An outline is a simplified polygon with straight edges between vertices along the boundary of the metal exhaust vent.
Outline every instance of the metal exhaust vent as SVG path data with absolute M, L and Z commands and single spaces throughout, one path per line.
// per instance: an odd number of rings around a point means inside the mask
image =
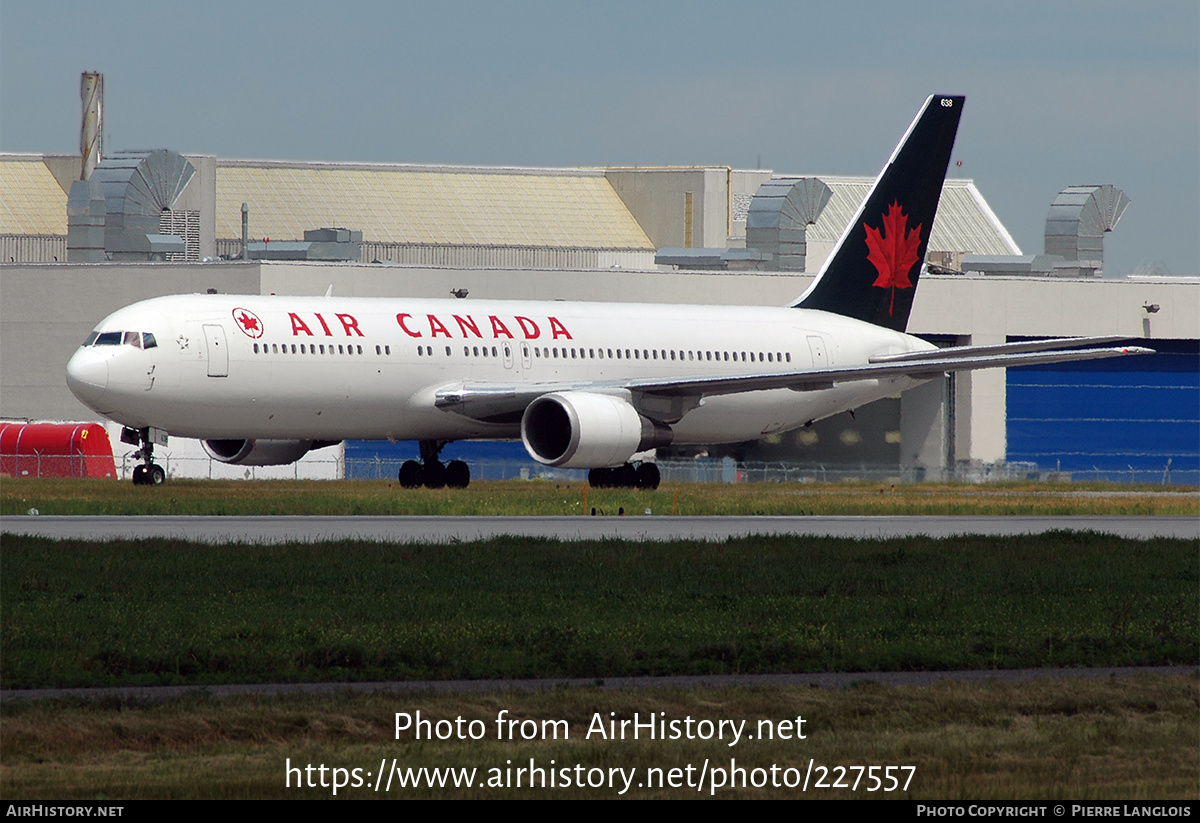
M 806 264 L 806 227 L 815 223 L 832 195 L 831 189 L 820 179 L 809 177 L 783 177 L 772 179 L 762 184 L 752 199 L 747 218 L 746 241 L 747 248 L 774 255 L 774 269 L 791 271 L 804 271 Z
M 1070 186 L 1061 191 L 1052 204 L 1046 221 L 1045 236 L 1045 254 L 1061 256 L 1065 262 L 1059 266 L 1061 275 L 1068 276 L 1096 276 L 1103 270 L 1103 234 L 1114 229 L 1131 201 L 1123 192 L 1111 185 Z

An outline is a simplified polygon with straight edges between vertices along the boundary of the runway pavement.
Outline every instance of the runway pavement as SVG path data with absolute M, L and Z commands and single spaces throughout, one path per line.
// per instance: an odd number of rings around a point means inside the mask
M 1197 666 L 1117 667 L 950 671 L 924 672 L 879 672 L 631 677 L 369 682 L 246 684 L 7 690 L 0 691 L 0 701 L 59 699 L 159 701 L 200 694 L 217 699 L 249 694 L 268 696 L 292 694 L 321 695 L 344 693 L 463 693 L 534 692 L 565 688 L 593 688 L 616 690 L 664 687 L 675 688 L 719 688 L 773 685 L 828 689 L 847 688 L 863 682 L 873 682 L 891 686 L 926 686 L 945 681 L 960 682 L 1030 682 L 1038 680 L 1093 679 L 1141 676 L 1184 676 L 1197 674 Z
M 1200 517 L 1053 516 L 1049 517 L 885 516 L 767 517 L 574 516 L 556 517 L 342 517 L 98 516 L 9 516 L 0 521 L 1 533 L 64 539 L 104 540 L 171 537 L 211 543 L 241 542 L 260 544 L 358 539 L 373 541 L 442 543 L 486 539 L 503 535 L 571 540 L 611 538 L 660 541 L 680 539 L 717 540 L 748 535 L 794 535 L 869 538 L 917 536 L 948 537 L 959 535 L 1023 535 L 1056 530 L 1091 531 L 1133 538 L 1170 537 L 1200 539 Z

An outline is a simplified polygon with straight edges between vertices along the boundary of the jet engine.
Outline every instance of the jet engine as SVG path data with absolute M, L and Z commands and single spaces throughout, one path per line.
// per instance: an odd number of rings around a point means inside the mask
M 297 461 L 311 450 L 333 445 L 339 441 L 241 439 L 216 439 L 203 441 L 203 448 L 211 457 L 224 463 L 252 466 L 285 465 Z
M 550 466 L 573 468 L 597 468 L 621 465 L 637 452 L 669 444 L 674 436 L 669 427 L 644 417 L 623 397 L 575 391 L 553 392 L 539 397 L 526 408 L 521 421 L 521 436 L 528 453 L 539 462 Z

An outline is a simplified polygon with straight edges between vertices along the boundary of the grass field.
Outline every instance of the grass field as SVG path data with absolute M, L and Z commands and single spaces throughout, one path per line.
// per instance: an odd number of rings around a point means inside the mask
M 595 508 L 601 513 L 642 512 L 647 508 L 660 515 L 1200 515 L 1200 492 L 1194 489 L 1100 485 L 1018 483 L 974 484 L 739 484 L 735 485 L 667 484 L 655 491 L 585 489 L 583 484 L 536 481 L 503 481 L 476 483 L 466 490 L 401 489 L 397 484 L 378 481 L 227 481 L 173 480 L 163 487 L 150 488 L 109 480 L 6 478 L 0 483 L 0 515 L 24 514 L 35 508 L 42 514 L 189 515 L 583 515 Z
M 876 540 L 769 538 L 653 544 L 502 539 L 440 546 L 339 543 L 281 546 L 212 546 L 162 540 L 98 544 L 5 536 L 0 552 L 0 682 L 5 688 L 239 682 L 793 671 L 846 671 L 1200 663 L 1200 549 L 1194 540 L 1130 540 L 1093 534 L 1053 533 L 1039 537 Z M 477 768 L 470 788 L 342 788 L 337 797 L 617 797 L 620 787 L 509 789 L 520 766 L 620 770 L 646 785 L 676 769 L 681 786 L 632 786 L 625 797 L 902 797 L 933 800 L 1194 799 L 1200 779 L 1200 686 L 1194 676 L 896 687 L 868 683 L 837 691 L 776 687 L 613 691 L 579 687 L 534 694 L 191 698 L 144 705 L 130 702 L 6 701 L 0 708 L 0 794 L 6 799 L 69 799 L 330 797 L 333 787 L 287 787 L 287 764 L 377 772 L 380 768 Z M 402 491 L 382 483 L 174 483 L 157 490 L 104 481 L 4 480 L 0 487 L 3 513 L 378 514 L 551 514 L 653 510 L 655 514 L 1198 514 L 1196 491 L 1013 485 L 668 487 L 653 493 L 589 490 L 585 507 L 582 486 L 528 482 L 480 484 L 464 492 Z M 626 719 L 661 712 L 663 718 L 782 720 L 806 717 L 805 741 L 609 741 L 583 738 L 592 718 Z M 395 713 L 421 711 L 426 718 L 494 721 L 501 709 L 520 719 L 568 721 L 570 740 L 498 741 L 493 732 L 479 741 L 395 739 Z M 869 775 L 855 789 L 771 787 L 771 766 L 786 782 L 810 766 L 834 768 L 913 767 L 908 791 L 868 792 Z M 711 786 L 734 762 L 766 787 Z
M 0 682 L 8 688 L 249 682 L 645 675 L 770 672 L 979 669 L 1075 666 L 1191 664 L 1200 660 L 1200 561 L 1195 540 L 1137 540 L 1090 534 L 1052 533 L 1037 537 L 976 537 L 873 540 L 786 537 L 644 544 L 609 541 L 566 542 L 509 538 L 450 545 L 386 545 L 354 542 L 273 546 L 207 546 L 168 539 L 104 544 L 11 537 L 4 540 L 0 581 Z
M 771 687 L 685 690 L 660 688 L 626 691 L 574 688 L 532 694 L 382 695 L 207 699 L 200 697 L 153 704 L 9 703 L 0 708 L 0 794 L 9 802 L 25 799 L 246 798 L 332 798 L 334 777 L 342 781 L 338 798 L 614 798 L 619 796 L 641 798 L 903 798 L 929 800 L 1195 800 L 1200 767 L 1198 681 L 1192 676 L 887 687 L 867 682 L 840 691 Z M 607 740 L 587 734 L 594 718 L 628 720 L 636 715 L 678 720 L 747 720 L 747 732 L 756 736 L 759 722 L 803 719 L 804 739 L 722 740 Z M 470 787 L 414 787 L 371 790 L 381 763 L 401 769 L 476 769 Z M 481 740 L 417 740 L 409 730 L 396 737 L 396 712 L 430 720 L 480 720 Z M 495 721 L 501 709 L 522 720 L 545 721 L 565 720 L 568 738 L 498 741 Z M 529 764 L 606 780 L 613 768 L 615 786 L 530 788 L 528 778 L 516 789 L 516 770 Z M 859 789 L 817 787 L 822 765 L 832 786 L 846 766 L 845 783 Z M 887 766 L 907 790 L 882 791 Z M 798 782 L 815 765 L 808 790 L 770 783 Z M 305 766 L 326 765 L 325 788 L 315 768 L 308 787 Z M 869 791 L 872 773 L 853 768 L 876 766 L 876 791 Z M 741 767 L 748 787 L 737 781 L 735 767 Z M 668 784 L 671 768 L 677 770 L 678 786 Z

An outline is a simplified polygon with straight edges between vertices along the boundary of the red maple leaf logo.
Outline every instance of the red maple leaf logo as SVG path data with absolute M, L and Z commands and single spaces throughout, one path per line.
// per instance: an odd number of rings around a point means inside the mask
M 907 232 L 907 217 L 896 200 L 882 217 L 882 230 L 877 230 L 864 223 L 867 244 L 869 251 L 868 260 L 877 268 L 878 276 L 871 286 L 892 289 L 889 315 L 893 314 L 895 290 L 914 288 L 908 276 L 914 265 L 919 262 L 920 225 Z
M 252 339 L 256 339 L 262 336 L 263 332 L 263 328 L 261 322 L 257 316 L 251 312 L 241 308 L 235 308 L 232 313 L 235 320 L 243 332 Z

